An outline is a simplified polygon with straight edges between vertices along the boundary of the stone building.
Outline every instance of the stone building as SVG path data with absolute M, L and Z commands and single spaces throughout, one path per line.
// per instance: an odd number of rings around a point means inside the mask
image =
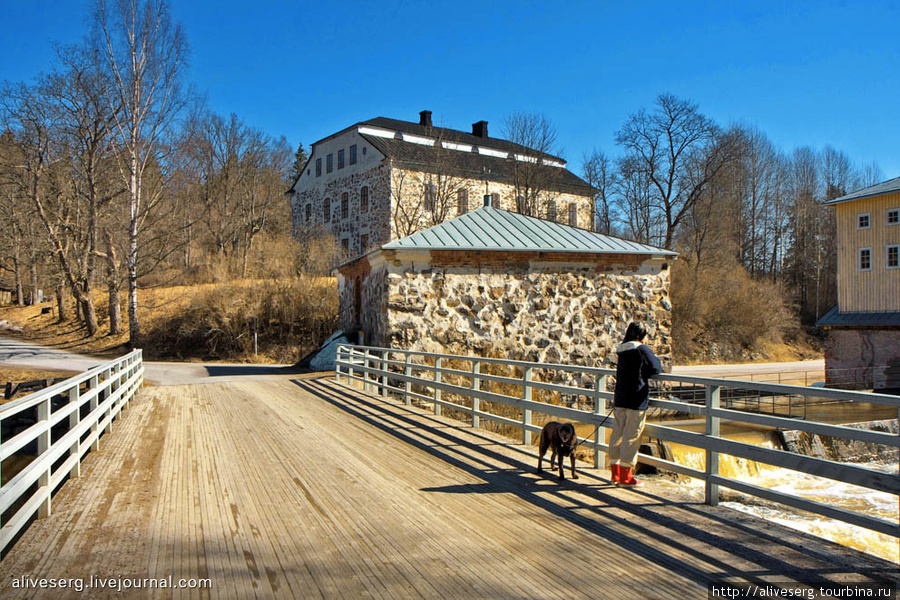
M 358 123 L 313 144 L 310 156 L 288 193 L 292 208 L 293 230 L 298 236 L 311 229 L 323 229 L 333 234 L 343 250 L 345 259 L 358 256 L 372 249 L 462 214 L 481 205 L 484 196 L 489 194 L 495 207 L 522 212 L 579 227 L 590 228 L 593 221 L 593 188 L 569 171 L 564 160 L 502 139 L 489 137 L 485 120 L 473 124 L 471 133 L 433 126 L 430 111 L 422 111 L 418 123 L 380 117 Z
M 825 203 L 836 210 L 838 254 L 837 265 L 837 304 L 817 324 L 829 330 L 825 352 L 826 384 L 833 386 L 855 388 L 900 389 L 900 176 Z
M 483 207 L 390 243 L 338 267 L 342 330 L 360 332 L 365 345 L 544 362 L 601 366 L 620 341 L 628 322 L 635 319 L 648 325 L 650 342 L 664 361 L 671 362 L 671 306 L 669 296 L 669 265 L 676 255 L 672 252 L 488 206 Z

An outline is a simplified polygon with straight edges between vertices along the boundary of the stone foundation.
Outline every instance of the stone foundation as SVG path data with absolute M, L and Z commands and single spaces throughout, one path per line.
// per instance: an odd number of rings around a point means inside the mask
M 668 293 L 669 270 L 643 274 L 598 273 L 594 266 L 561 271 L 490 273 L 459 269 L 437 269 L 414 272 L 391 272 L 386 276 L 387 290 L 386 320 L 390 338 L 379 340 L 393 347 L 437 353 L 464 354 L 548 363 L 558 363 L 600 367 L 614 366 L 610 360 L 630 321 L 640 321 L 648 327 L 648 343 L 665 363 L 671 363 L 671 306 Z
M 900 388 L 900 330 L 856 329 L 840 329 L 834 328 L 829 330 L 825 348 L 825 364 L 826 386 L 849 389 L 871 389 Z

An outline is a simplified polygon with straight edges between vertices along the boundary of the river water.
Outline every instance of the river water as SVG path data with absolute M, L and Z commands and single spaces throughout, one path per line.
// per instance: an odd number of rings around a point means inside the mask
M 856 512 L 896 522 L 900 519 L 900 498 L 894 495 L 726 455 L 720 455 L 720 472 L 722 476 Z M 869 553 L 896 563 L 900 562 L 900 539 L 736 492 L 720 487 L 724 497 L 722 505 Z M 809 406 L 807 420 L 832 423 L 864 422 L 897 418 L 897 408 L 857 403 L 833 403 Z M 741 442 L 772 448 L 781 448 L 779 439 L 771 428 L 753 427 L 738 423 L 722 423 L 722 436 Z M 705 452 L 696 448 L 667 443 L 675 462 L 700 470 L 705 469 Z M 682 491 L 687 490 L 701 501 L 704 494 L 704 482 L 681 476 L 678 481 L 666 481 L 660 476 L 662 485 L 675 485 Z M 658 424 L 702 432 L 704 422 L 694 421 L 662 422 Z M 854 464 L 898 475 L 898 460 L 887 463 Z

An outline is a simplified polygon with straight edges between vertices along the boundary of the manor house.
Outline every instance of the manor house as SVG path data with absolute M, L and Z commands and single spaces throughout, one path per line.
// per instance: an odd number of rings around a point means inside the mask
M 492 206 L 584 229 L 593 227 L 593 188 L 568 170 L 565 160 L 506 140 L 489 137 L 487 121 L 474 122 L 471 133 L 433 126 L 430 111 L 421 111 L 418 123 L 380 117 L 355 124 L 313 144 L 309 158 L 288 193 L 292 208 L 294 235 L 321 228 L 333 234 L 343 250 L 343 260 L 350 260 L 373 249 L 481 207 L 487 198 Z

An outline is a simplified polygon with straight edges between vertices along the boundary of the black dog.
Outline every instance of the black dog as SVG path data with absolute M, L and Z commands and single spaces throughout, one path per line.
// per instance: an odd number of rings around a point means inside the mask
M 548 447 L 552 448 L 550 469 L 554 469 L 554 460 L 557 459 L 561 481 L 565 479 L 564 473 L 563 456 L 570 456 L 571 464 L 572 478 L 577 480 L 578 476 L 575 470 L 575 456 L 574 451 L 577 445 L 577 437 L 573 425 L 568 423 L 564 424 L 552 421 L 545 424 L 542 429 L 539 445 L 539 456 L 537 472 L 542 474 L 542 461 Z

